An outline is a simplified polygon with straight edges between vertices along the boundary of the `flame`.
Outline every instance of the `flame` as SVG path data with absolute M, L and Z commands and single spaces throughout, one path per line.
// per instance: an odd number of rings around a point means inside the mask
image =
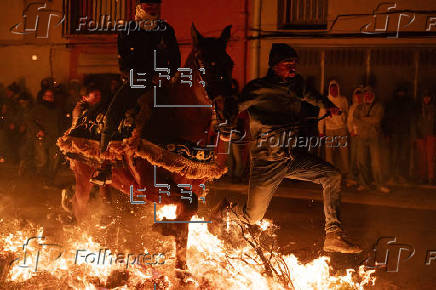
M 176 219 L 176 214 L 177 206 L 175 205 L 165 205 L 158 210 L 157 209 L 156 215 L 158 220 L 163 220 L 163 218 L 170 219 Z
M 189 230 L 188 251 L 188 262 L 189 268 L 196 277 L 209 277 L 209 280 L 213 281 L 217 289 L 287 289 L 278 281 L 273 280 L 262 274 L 263 270 L 262 266 L 254 263 L 250 264 L 240 258 L 246 256 L 256 256 L 255 249 L 247 246 L 241 249 L 230 249 L 225 246 L 223 242 L 209 232 L 206 224 L 190 224 Z M 355 282 L 353 276 L 355 271 L 350 268 L 345 276 L 334 276 L 330 274 L 329 257 L 320 257 L 307 264 L 303 264 L 292 254 L 283 257 L 290 274 L 294 289 L 334 289 L 345 287 L 353 289 L 364 289 L 365 286 L 374 285 L 376 277 L 372 277 L 376 270 L 365 270 L 363 265 L 359 267 L 358 275 L 361 282 Z M 267 220 L 263 220 L 258 224 L 263 231 L 271 226 L 271 222 Z M 230 261 L 228 257 L 233 257 Z
M 21 283 L 30 283 L 32 289 L 40 289 L 52 284 L 43 285 L 44 279 L 41 273 L 48 273 L 59 281 L 60 288 L 84 289 L 99 289 L 108 281 L 114 271 L 127 271 L 129 275 L 128 282 L 116 289 L 131 289 L 148 282 L 146 289 L 153 289 L 151 281 L 161 274 L 155 273 L 165 271 L 165 279 L 173 278 L 174 264 L 168 263 L 164 268 L 142 267 L 138 265 L 130 265 L 127 270 L 125 264 L 118 264 L 74 263 L 74 258 L 78 249 L 87 249 L 83 254 L 96 253 L 105 247 L 98 243 L 93 236 L 78 228 L 74 228 L 74 234 L 67 240 L 62 242 L 62 248 L 41 246 L 41 244 L 57 244 L 47 237 L 35 239 L 26 246 L 28 256 L 26 264 L 34 265 L 37 251 L 43 252 L 38 265 L 38 272 L 34 272 L 31 267 L 23 267 L 23 243 L 30 237 L 44 237 L 44 228 L 31 225 L 20 229 L 12 233 L 0 232 L 0 262 L 3 255 L 9 254 L 19 259 L 11 265 L 5 281 L 17 285 Z M 187 262 L 192 275 L 192 279 L 197 287 L 207 285 L 207 289 L 288 289 L 279 281 L 266 275 L 263 266 L 241 257 L 252 257 L 256 255 L 254 248 L 247 246 L 231 248 L 218 238 L 210 233 L 206 224 L 189 224 L 189 229 Z M 332 275 L 329 263 L 331 259 L 323 256 L 305 264 L 301 263 L 294 254 L 283 256 L 284 263 L 289 270 L 292 286 L 296 289 L 362 289 L 375 283 L 374 270 L 365 270 L 364 266 L 360 266 L 357 272 L 352 269 L 347 270 L 344 276 Z M 157 213 L 158 218 L 175 218 L 176 206 L 163 206 Z M 270 220 L 263 220 L 257 225 L 264 231 L 275 225 Z M 60 250 L 65 251 L 61 257 L 57 258 Z M 192 220 L 203 220 L 195 215 Z M 170 289 L 173 284 L 167 284 Z M 148 251 L 144 246 L 144 253 Z

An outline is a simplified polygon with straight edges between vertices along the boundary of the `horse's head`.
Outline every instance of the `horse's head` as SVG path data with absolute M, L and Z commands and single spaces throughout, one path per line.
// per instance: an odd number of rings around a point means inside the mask
M 193 48 L 191 56 L 192 64 L 197 71 L 201 69 L 200 75 L 208 97 L 212 101 L 220 99 L 224 99 L 232 95 L 232 76 L 233 62 L 226 50 L 228 42 L 230 38 L 231 26 L 227 26 L 222 32 L 220 37 L 216 38 L 208 37 L 203 37 L 193 24 L 191 31 L 193 42 Z

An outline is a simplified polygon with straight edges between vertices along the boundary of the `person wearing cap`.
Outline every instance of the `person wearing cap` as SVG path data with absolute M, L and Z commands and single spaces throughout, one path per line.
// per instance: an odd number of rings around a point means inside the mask
M 339 111 L 334 105 L 326 100 L 317 100 L 313 94 L 308 92 L 305 86 L 303 78 L 297 73 L 296 68 L 298 57 L 296 52 L 293 48 L 286 44 L 279 43 L 272 46 L 269 59 L 269 70 L 266 77 L 260 78 L 252 81 L 243 89 L 238 106 L 239 111 L 248 110 L 250 118 L 250 133 L 254 140 L 251 145 L 250 152 L 251 161 L 248 198 L 244 207 L 235 206 L 236 211 L 250 224 L 255 224 L 263 218 L 267 210 L 272 197 L 280 184 L 285 178 L 309 181 L 323 185 L 325 224 L 326 237 L 324 243 L 324 250 L 328 252 L 355 253 L 361 252 L 360 248 L 347 240 L 342 229 L 342 224 L 339 215 L 341 184 L 341 173 L 330 164 L 309 153 L 305 150 L 300 150 L 284 146 L 276 146 L 268 142 L 262 142 L 258 140 L 265 138 L 265 132 L 280 133 L 291 132 L 285 135 L 299 135 L 298 129 L 292 125 L 304 123 L 306 112 L 317 106 L 325 109 L 336 108 L 331 111 Z M 229 201 L 223 201 L 217 207 L 212 216 L 213 224 L 222 217 L 223 210 L 229 206 Z M 210 225 L 213 232 L 218 225 Z
M 377 191 L 384 193 L 389 193 L 390 189 L 384 186 L 383 180 L 381 158 L 381 146 L 380 142 L 382 139 L 381 123 L 384 115 L 384 108 L 382 104 L 376 100 L 375 94 L 371 86 L 366 86 L 363 92 L 363 103 L 357 106 L 354 112 L 354 121 L 357 127 L 357 142 L 359 178 L 358 182 L 359 184 L 358 191 L 365 191 L 369 189 L 372 179 L 375 181 Z
M 175 74 L 181 63 L 180 51 L 176 39 L 174 29 L 167 23 L 160 20 L 161 10 L 161 0 L 139 0 L 136 6 L 135 22 L 129 22 L 130 28 L 126 31 L 120 31 L 118 39 L 119 66 L 123 80 L 123 84 L 115 94 L 107 110 L 104 120 L 104 126 L 101 134 L 100 147 L 100 152 L 104 153 L 107 149 L 109 142 L 116 131 L 121 120 L 124 116 L 127 110 L 135 106 L 139 97 L 145 94 L 157 82 L 158 74 L 155 70 L 155 66 L 161 68 L 170 68 L 170 77 Z M 110 163 L 105 163 L 91 177 L 90 182 L 99 185 L 112 184 Z M 145 89 L 132 88 L 130 84 L 141 85 L 146 85 Z M 157 60 L 155 65 L 154 58 L 154 51 L 157 50 Z M 138 82 L 139 79 L 146 79 L 145 82 Z M 160 81 L 165 81 L 161 77 Z M 133 75 L 131 79 L 131 71 Z M 145 77 L 141 75 L 145 73 Z

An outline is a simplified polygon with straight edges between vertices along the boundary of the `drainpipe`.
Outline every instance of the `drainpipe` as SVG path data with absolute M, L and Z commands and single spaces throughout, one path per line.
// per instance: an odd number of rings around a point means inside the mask
M 321 52 L 321 58 L 320 67 L 321 71 L 320 84 L 320 91 L 321 95 L 324 95 L 325 81 L 325 49 L 322 49 Z
M 414 97 L 416 101 L 417 99 L 418 93 L 418 89 L 419 71 L 419 52 L 420 51 L 416 50 L 414 56 L 414 69 L 415 67 L 414 76 Z
M 260 76 L 260 53 L 261 41 L 260 37 L 261 21 L 262 13 L 261 15 L 262 4 L 262 0 L 254 0 L 252 12 L 253 12 L 253 18 L 251 30 L 251 38 L 255 40 L 250 44 L 250 78 L 256 78 Z
M 243 80 L 243 84 L 244 86 L 247 82 L 248 66 L 249 44 L 249 39 L 248 41 L 249 33 L 249 11 L 250 13 L 249 6 L 249 0 L 245 0 L 244 5 L 244 56 L 244 61 Z
M 366 75 L 365 77 L 366 81 L 366 85 L 368 85 L 370 80 L 371 72 L 371 48 L 368 48 L 366 51 Z

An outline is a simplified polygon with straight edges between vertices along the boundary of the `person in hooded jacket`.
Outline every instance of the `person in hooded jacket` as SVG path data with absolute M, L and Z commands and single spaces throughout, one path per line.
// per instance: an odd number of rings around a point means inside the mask
M 348 140 L 347 123 L 346 125 L 349 107 L 347 98 L 341 95 L 339 83 L 335 80 L 332 80 L 329 84 L 328 93 L 328 99 L 338 107 L 342 114 L 333 114 L 323 120 L 319 121 L 318 126 L 320 136 L 325 136 L 337 139 Z M 341 172 L 347 185 L 353 184 L 349 168 L 349 146 L 339 146 L 335 141 L 331 144 L 326 144 L 325 149 L 325 157 L 326 161 L 336 166 Z M 326 111 L 325 109 L 320 109 L 319 116 L 320 118 L 325 115 Z
M 381 160 L 381 148 L 382 132 L 381 125 L 384 113 L 384 107 L 376 98 L 374 90 L 370 86 L 366 86 L 363 92 L 364 98 L 363 103 L 357 106 L 354 112 L 354 121 L 357 127 L 357 142 L 359 177 L 359 184 L 358 191 L 368 191 L 373 179 L 377 190 L 383 193 L 389 193 L 390 189 L 384 185 Z
M 358 147 L 357 149 L 358 141 L 357 137 L 358 135 L 357 125 L 354 120 L 354 114 L 355 110 L 363 101 L 363 86 L 360 86 L 353 91 L 352 100 L 352 104 L 349 109 L 347 120 L 347 126 L 351 141 L 350 152 L 350 172 L 352 180 L 357 182 L 359 173 L 358 166 Z

